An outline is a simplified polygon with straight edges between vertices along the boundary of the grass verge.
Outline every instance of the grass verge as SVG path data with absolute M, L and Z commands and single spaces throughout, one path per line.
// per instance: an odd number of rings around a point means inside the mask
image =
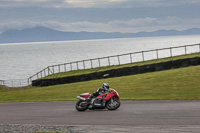
M 0 102 L 21 102 L 44 101 L 57 101 L 76 100 L 76 96 L 82 93 L 89 92 L 93 93 L 99 87 L 100 87 L 103 82 L 108 82 L 112 88 L 116 89 L 119 92 L 121 100 L 200 100 L 200 81 L 199 83 L 200 75 L 200 66 L 192 66 L 190 67 L 182 68 L 156 72 L 150 73 L 142 74 L 112 78 L 97 80 L 74 83 L 59 85 L 44 87 L 36 87 L 14 88 L 10 89 L 2 86 L 0 86 Z

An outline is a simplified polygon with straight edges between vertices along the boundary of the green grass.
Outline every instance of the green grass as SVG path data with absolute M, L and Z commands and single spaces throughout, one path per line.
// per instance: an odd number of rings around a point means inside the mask
M 54 74 L 47 76 L 41 79 L 46 79 L 55 78 L 62 77 L 71 76 L 85 74 L 96 72 L 109 70 L 114 69 L 126 67 L 129 67 L 138 65 L 142 65 L 156 63 L 163 62 L 171 60 L 175 60 L 179 59 L 190 58 L 200 56 L 200 53 L 194 53 L 196 54 L 192 54 L 177 56 L 170 58 L 165 58 L 156 60 L 152 60 L 143 62 L 133 63 L 121 65 L 109 66 L 96 68 L 83 70 L 75 70 L 67 72 L 57 73 L 59 74 Z
M 96 80 L 81 82 L 67 84 L 59 85 L 44 87 L 31 87 L 31 86 L 23 88 L 7 88 L 0 85 L 0 102 L 22 102 L 43 101 L 57 101 L 76 100 L 76 96 L 82 93 L 89 92 L 93 93 L 99 87 L 100 87 L 103 82 L 106 82 L 110 84 L 110 86 L 118 91 L 122 100 L 200 100 L 200 66 L 193 66 L 191 67 L 181 68 L 143 74 L 134 75 L 121 77 Z

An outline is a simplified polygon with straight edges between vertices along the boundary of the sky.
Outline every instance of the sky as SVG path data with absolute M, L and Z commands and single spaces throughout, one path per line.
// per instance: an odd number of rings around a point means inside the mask
M 183 30 L 191 28 L 200 28 L 200 0 L 0 0 L 0 33 L 10 29 L 19 29 L 30 28 L 38 26 L 42 26 L 62 31 L 70 31 L 77 32 L 81 31 L 96 32 L 111 32 L 134 33 L 144 31 L 150 32 L 163 29 L 166 30 L 174 29 L 177 30 Z

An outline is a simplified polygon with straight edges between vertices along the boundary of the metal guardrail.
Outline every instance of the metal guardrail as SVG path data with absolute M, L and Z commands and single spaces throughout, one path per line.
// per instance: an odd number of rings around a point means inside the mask
M 200 44 L 195 44 L 191 45 L 187 45 L 175 47 L 164 48 L 160 49 L 156 49 L 131 53 L 124 54 L 111 56 L 104 57 L 91 59 L 84 60 L 61 64 L 49 66 L 35 74 L 27 79 L 7 80 L 0 80 L 0 85 L 5 85 L 11 87 L 17 87 L 30 85 L 32 81 L 41 78 L 46 77 L 46 76 L 58 73 L 70 71 L 75 70 L 79 70 L 95 68 L 100 67 L 118 65 L 132 63 L 141 62 L 156 59 L 178 56 L 179 55 L 183 55 L 200 52 Z

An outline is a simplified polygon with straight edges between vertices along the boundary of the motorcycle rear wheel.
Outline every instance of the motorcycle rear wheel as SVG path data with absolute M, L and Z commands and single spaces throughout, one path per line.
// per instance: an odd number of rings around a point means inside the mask
M 115 110 L 119 108 L 121 103 L 120 104 L 120 100 L 115 98 L 113 100 L 114 102 L 112 104 L 111 100 L 109 100 L 106 106 L 107 109 L 110 110 Z
M 87 102 L 81 100 L 77 102 L 76 105 L 76 109 L 79 111 L 84 111 L 88 109 L 88 105 Z M 83 103 L 84 102 L 86 103 Z

